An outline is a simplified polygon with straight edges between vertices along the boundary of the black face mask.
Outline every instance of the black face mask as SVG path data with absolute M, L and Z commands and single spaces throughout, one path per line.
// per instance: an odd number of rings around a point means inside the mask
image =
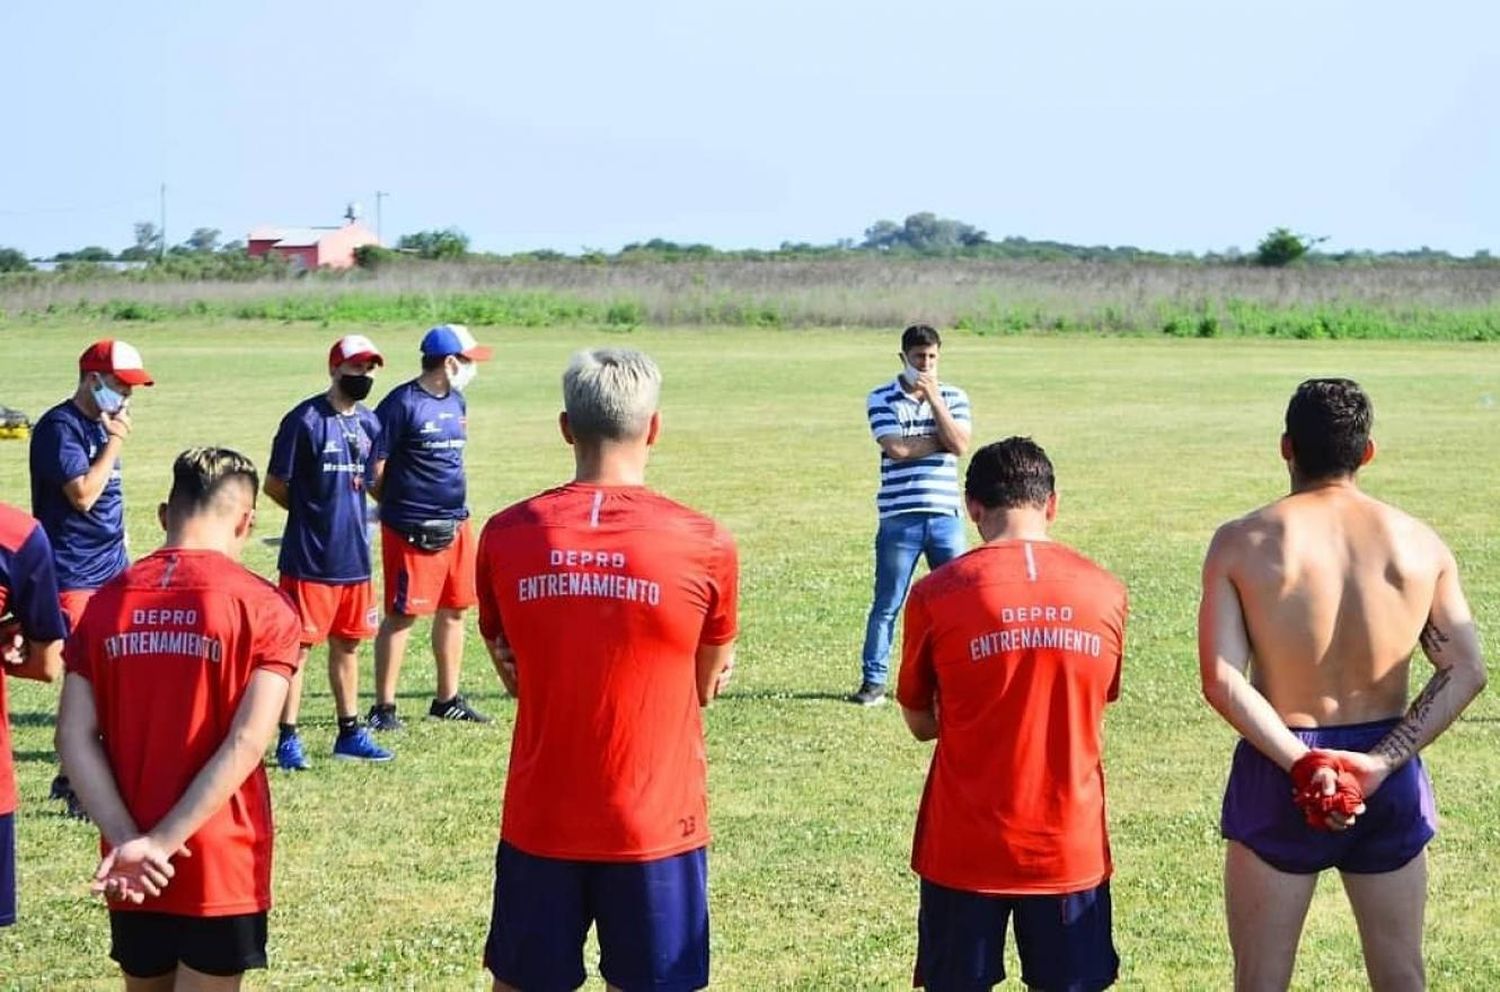
M 356 375 L 344 374 L 339 376 L 338 383 L 340 390 L 347 396 L 357 401 L 365 399 L 371 391 L 374 381 L 372 377 L 367 375 Z

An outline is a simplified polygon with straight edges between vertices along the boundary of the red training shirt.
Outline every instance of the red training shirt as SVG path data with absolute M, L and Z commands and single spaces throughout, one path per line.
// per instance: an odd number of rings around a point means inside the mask
M 1127 600 L 1125 588 L 1115 577 L 1073 550 L 1045 541 L 1000 541 L 984 544 L 931 573 L 913 587 L 906 607 L 902 664 L 896 693 L 903 707 L 921 711 L 937 699 L 938 738 L 917 821 L 912 866 L 923 878 L 949 888 L 995 894 L 1057 894 L 1090 889 L 1108 878 L 1112 870 L 1106 826 L 1101 756 L 1103 707 L 1118 696 Z
M 573 860 L 645 862 L 698 848 L 708 843 L 706 757 L 697 691 L 695 655 L 698 647 L 732 642 L 737 630 L 737 552 L 732 536 L 709 518 L 642 487 L 604 487 L 574 483 L 535 496 L 493 515 L 481 534 L 477 564 L 480 630 L 488 641 L 503 633 L 515 654 L 519 695 L 503 808 L 501 838 L 528 854 Z
M 218 552 L 163 548 L 137 562 L 95 594 L 65 649 L 66 670 L 91 682 L 103 745 L 122 799 L 139 829 L 149 832 L 174 806 L 225 739 L 252 674 L 260 668 L 290 678 L 296 671 L 301 629 L 295 609 L 275 587 Z M 137 905 L 111 901 L 111 910 L 138 910 L 207 917 L 263 912 L 269 908 L 273 831 L 269 788 L 264 768 L 258 765 L 229 799 L 186 843 L 193 857 L 173 859 L 176 874 L 162 894 Z

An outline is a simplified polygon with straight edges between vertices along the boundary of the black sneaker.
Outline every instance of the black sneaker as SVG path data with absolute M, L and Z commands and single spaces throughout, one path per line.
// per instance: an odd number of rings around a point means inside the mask
M 886 687 L 881 683 L 863 682 L 859 689 L 848 697 L 848 701 L 865 707 L 882 705 L 886 702 Z
M 371 706 L 367 718 L 367 725 L 371 730 L 380 731 L 395 731 L 404 729 L 404 722 L 397 716 L 395 703 L 391 704 L 376 704 Z
M 445 701 L 434 699 L 429 707 L 429 717 L 437 719 L 480 723 L 485 724 L 493 722 L 491 718 L 473 709 L 461 695 L 455 695 L 452 699 Z
M 77 794 L 70 790 L 66 798 L 65 816 L 69 819 L 85 823 L 92 823 L 90 815 L 83 806 Z

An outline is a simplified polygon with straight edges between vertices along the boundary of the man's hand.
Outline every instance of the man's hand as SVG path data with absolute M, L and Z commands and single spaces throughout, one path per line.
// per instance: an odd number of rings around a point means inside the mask
M 940 384 L 935 372 L 929 371 L 924 371 L 919 373 L 915 386 L 916 393 L 924 398 L 931 404 L 937 405 L 942 403 Z
M 1352 775 L 1359 784 L 1364 796 L 1368 798 L 1378 789 L 1393 771 L 1393 767 L 1385 757 L 1372 753 L 1336 750 L 1328 752 L 1339 759 L 1345 772 Z
M 191 857 L 187 847 L 180 848 L 175 852 L 168 852 L 156 841 L 147 835 L 136 837 L 113 849 L 101 859 L 90 890 L 109 899 L 140 904 L 148 897 L 158 897 L 176 873 L 170 859 L 175 856 Z
M 130 434 L 132 427 L 132 422 L 128 409 L 123 407 L 113 414 L 105 412 L 101 413 L 101 419 L 107 433 L 112 437 L 124 441 Z
M 732 655 L 717 677 L 713 693 L 715 698 L 722 693 L 732 680 L 735 662 Z
M 26 657 L 25 641 L 18 621 L 10 617 L 0 618 L 0 664 L 18 666 L 24 662 Z

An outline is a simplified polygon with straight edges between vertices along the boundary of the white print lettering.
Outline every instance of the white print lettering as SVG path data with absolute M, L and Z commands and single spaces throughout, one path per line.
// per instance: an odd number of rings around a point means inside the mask
M 196 609 L 133 609 L 131 617 L 132 624 L 140 626 L 195 626 L 198 622 L 198 613 Z
M 1073 620 L 1073 610 L 1071 606 L 1032 605 L 1016 607 L 1001 607 L 1001 623 L 1007 625 L 1031 622 L 1068 623 Z
M 164 630 L 148 630 L 144 631 L 130 631 L 106 637 L 104 641 L 106 657 L 111 660 L 143 655 L 175 655 L 219 663 L 222 657 L 222 645 L 220 641 L 192 631 Z M 139 612 L 194 612 L 190 611 L 135 611 Z
M 565 571 L 521 577 L 518 581 L 517 599 L 522 602 L 543 598 L 558 597 L 600 597 L 658 606 L 661 600 L 661 585 L 656 582 L 624 575 L 593 572 Z
M 586 567 L 591 565 L 597 568 L 625 569 L 626 565 L 626 557 L 623 552 L 613 551 L 596 551 L 553 548 L 550 552 L 549 563 L 554 568 L 562 566 L 573 567 Z
M 1054 625 L 1073 621 L 1074 612 L 1071 607 L 1027 606 L 1001 609 L 1001 622 L 1010 625 L 1002 629 L 986 632 L 970 640 L 971 661 L 978 662 L 998 654 L 1029 649 L 1052 649 L 1066 651 L 1098 658 L 1102 655 L 1102 636 L 1078 627 Z M 1038 620 L 1048 626 L 1035 625 Z

